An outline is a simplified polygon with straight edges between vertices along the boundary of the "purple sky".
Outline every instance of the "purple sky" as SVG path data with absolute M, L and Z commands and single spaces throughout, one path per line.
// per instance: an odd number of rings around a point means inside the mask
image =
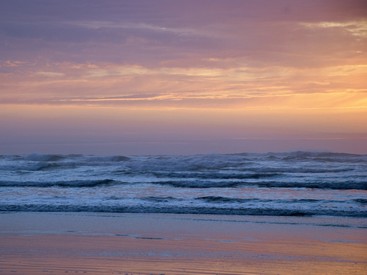
M 167 154 L 283 151 L 296 150 L 319 150 L 367 153 L 367 2 L 363 0 L 319 0 L 315 1 L 281 0 L 265 1 L 261 0 L 133 1 L 97 1 L 3 0 L 0 4 L 0 154 L 40 152 L 111 154 Z

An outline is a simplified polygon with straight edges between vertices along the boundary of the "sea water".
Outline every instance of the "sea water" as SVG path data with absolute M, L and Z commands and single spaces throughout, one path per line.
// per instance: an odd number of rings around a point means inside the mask
M 104 156 L 82 155 L 44 155 L 40 154 L 22 155 L 0 155 L 0 211 L 73 212 L 142 213 L 167 213 L 200 214 L 290 216 L 315 216 L 322 215 L 340 217 L 367 217 L 367 155 L 360 155 L 337 153 L 302 152 L 291 153 L 241 154 L 225 154 L 178 156 Z

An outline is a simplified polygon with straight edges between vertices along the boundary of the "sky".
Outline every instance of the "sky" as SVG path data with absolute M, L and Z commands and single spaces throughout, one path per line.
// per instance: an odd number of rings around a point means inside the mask
M 1 0 L 0 5 L 0 154 L 57 153 L 67 154 L 74 153 L 112 155 L 185 154 L 294 151 L 298 150 L 367 153 L 367 2 L 363 0 L 143 0 L 136 1 L 88 0 Z

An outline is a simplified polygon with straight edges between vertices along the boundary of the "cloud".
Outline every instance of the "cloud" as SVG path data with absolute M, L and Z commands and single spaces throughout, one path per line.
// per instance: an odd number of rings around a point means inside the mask
M 11 59 L 38 63 L 40 58 L 45 62 L 61 62 L 135 64 L 145 67 L 204 67 L 210 65 L 208 60 L 216 60 L 216 67 L 232 66 L 239 62 L 242 66 L 317 67 L 344 62 L 355 64 L 364 62 L 366 49 L 366 22 L 361 13 L 364 2 L 358 0 L 342 1 L 338 0 L 302 1 L 281 0 L 275 1 L 220 1 L 216 0 L 204 1 L 126 1 L 108 1 L 104 3 L 97 1 L 62 1 L 61 3 L 38 0 L 31 4 L 15 1 L 1 2 L 0 17 L 0 39 L 4 42 L 0 48 L 0 56 Z
M 0 67 L 15 68 L 22 66 L 27 62 L 25 62 L 17 60 L 6 60 L 1 63 L 0 62 Z
M 70 25 L 94 30 L 104 30 L 108 29 L 117 30 L 131 30 L 135 31 L 139 30 L 167 34 L 171 34 L 179 36 L 207 36 L 207 34 L 194 29 L 186 28 L 177 28 L 161 26 L 157 25 L 149 24 L 143 22 L 139 23 L 124 22 L 114 21 L 73 21 L 69 22 L 65 22 L 66 25 Z
M 0 102 L 4 104 L 18 103 L 64 105 L 86 105 L 90 104 L 102 106 L 112 105 L 135 106 L 197 108 L 238 108 L 242 106 L 246 108 L 278 108 L 282 109 L 291 106 L 298 108 L 347 108 L 365 108 L 367 90 L 365 83 L 366 65 L 347 65 L 329 66 L 317 68 L 298 68 L 282 66 L 268 66 L 264 67 L 246 66 L 230 61 L 224 66 L 189 67 L 145 66 L 133 64 L 95 63 L 63 63 L 45 64 L 36 68 L 26 64 L 7 74 L 0 76 L 0 87 L 2 91 Z M 209 62 L 221 65 L 222 61 L 218 58 Z
M 358 21 L 336 22 L 322 22 L 304 23 L 300 23 L 300 25 L 310 29 L 339 29 L 343 31 L 349 32 L 352 35 L 358 37 L 367 38 L 367 21 L 363 20 L 365 21 L 360 20 L 362 21 Z
M 231 106 L 243 104 L 247 106 L 270 104 L 286 104 L 285 97 L 301 98 L 304 94 L 333 95 L 337 98 L 346 93 L 362 95 L 366 88 L 364 82 L 366 71 L 366 20 L 362 18 L 360 8 L 364 3 L 356 0 L 346 1 L 293 1 L 287 0 L 269 1 L 159 1 L 106 1 L 68 1 L 47 3 L 41 0 L 21 6 L 16 2 L 3 2 L 0 14 L 0 39 L 4 41 L 0 48 L 0 65 L 2 93 L 0 99 L 9 102 L 34 102 L 60 104 L 94 103 L 102 104 L 148 104 L 196 106 Z
M 42 71 L 38 71 L 40 72 L 36 72 L 36 75 L 46 77 L 52 77 L 50 78 L 59 77 L 63 77 L 65 74 L 64 73 L 56 72 Z

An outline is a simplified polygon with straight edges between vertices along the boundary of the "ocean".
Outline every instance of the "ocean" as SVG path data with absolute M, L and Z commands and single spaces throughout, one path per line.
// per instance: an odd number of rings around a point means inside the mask
M 112 156 L 32 154 L 28 155 L 0 155 L 0 211 L 65 212 L 145 213 L 206 214 L 233 215 L 287 216 L 326 216 L 367 218 L 367 155 L 321 152 L 291 152 L 289 153 L 275 153 L 255 154 L 251 153 L 178 156 Z

